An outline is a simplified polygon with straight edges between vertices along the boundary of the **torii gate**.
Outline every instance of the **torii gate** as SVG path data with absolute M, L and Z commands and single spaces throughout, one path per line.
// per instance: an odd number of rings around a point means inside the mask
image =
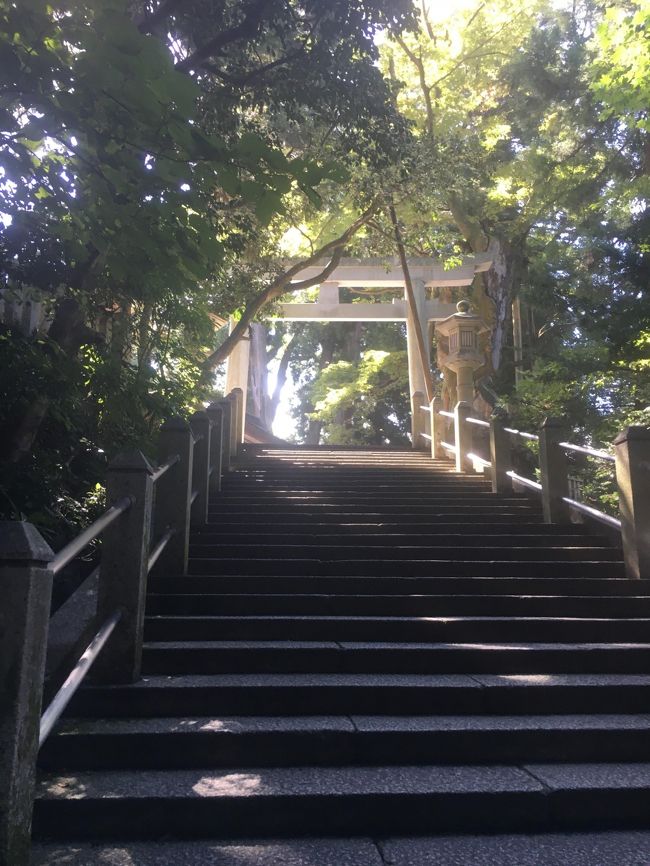
M 426 299 L 426 289 L 449 287 L 469 287 L 477 273 L 488 271 L 493 263 L 489 258 L 477 256 L 465 259 L 460 267 L 446 270 L 437 259 L 417 258 L 408 261 L 417 310 L 417 322 L 410 314 L 406 295 L 403 272 L 397 259 L 344 259 L 320 287 L 317 301 L 306 303 L 282 303 L 279 319 L 285 321 L 356 322 L 406 322 L 407 349 L 412 418 L 412 437 L 415 446 L 416 430 L 420 398 L 415 395 L 426 393 L 425 378 L 421 357 L 418 351 L 416 327 L 421 329 L 426 349 L 426 363 L 430 364 L 431 341 L 429 323 L 441 321 L 456 313 L 456 304 Z M 240 340 L 228 359 L 226 378 L 226 392 L 238 386 L 243 391 L 245 413 L 248 384 L 249 356 L 249 340 Z M 387 303 L 377 302 L 365 304 L 339 302 L 339 288 L 404 288 L 404 298 Z M 295 282 L 316 277 L 324 267 L 324 263 L 307 267 L 296 275 Z

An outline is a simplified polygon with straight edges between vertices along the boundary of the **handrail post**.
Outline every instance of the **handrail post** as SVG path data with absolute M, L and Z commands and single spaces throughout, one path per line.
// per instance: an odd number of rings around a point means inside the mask
M 179 456 L 179 461 L 164 474 L 156 484 L 154 525 L 155 529 L 155 538 L 159 538 L 170 526 L 175 530 L 160 561 L 164 572 L 168 574 L 185 575 L 187 571 L 189 548 L 190 513 L 192 484 L 194 438 L 189 424 L 180 417 L 173 417 L 161 426 L 159 444 L 159 458 L 161 465 L 175 455 Z
M 616 474 L 619 496 L 623 551 L 627 577 L 650 579 L 650 429 L 639 426 L 629 426 L 614 439 Z
M 512 479 L 506 474 L 511 468 L 511 447 L 509 437 L 505 431 L 502 419 L 496 413 L 489 418 L 490 429 L 489 433 L 490 439 L 491 482 L 493 493 L 503 494 L 512 492 Z
M 221 488 L 222 469 L 224 452 L 224 414 L 225 410 L 223 402 L 212 402 L 206 410 L 211 422 L 210 455 L 210 464 L 212 471 L 209 481 L 209 493 L 215 493 L 220 492 Z
M 222 409 L 222 414 L 223 418 L 222 423 L 223 427 L 222 432 L 222 470 L 224 474 L 231 471 L 232 467 L 232 437 L 231 433 L 232 427 L 232 411 L 233 407 L 231 398 L 226 397 L 218 402 Z
M 539 451 L 540 477 L 542 488 L 542 502 L 545 523 L 570 523 L 570 513 L 567 503 L 563 501 L 563 497 L 568 497 L 569 488 L 568 481 L 568 471 L 566 455 L 559 443 L 567 439 L 567 428 L 563 418 L 547 417 L 541 426 L 539 440 Z
M 191 521 L 199 525 L 207 524 L 210 472 L 211 446 L 211 422 L 210 417 L 206 411 L 197 411 L 191 416 L 190 423 L 192 431 L 197 440 L 194 448 L 193 463 L 193 486 L 197 491 L 197 497 L 191 505 Z
M 94 677 L 101 682 L 127 683 L 136 681 L 140 677 L 150 541 L 153 494 L 153 467 L 140 451 L 117 456 L 109 465 L 106 478 L 107 504 L 110 505 L 125 497 L 131 497 L 132 505 L 104 531 L 102 541 L 97 610 L 99 622 L 103 622 L 117 610 L 121 611 L 121 618 L 94 666 Z
M 465 401 L 459 401 L 456 405 L 454 411 L 455 433 L 455 445 L 456 449 L 455 456 L 456 472 L 469 472 L 473 471 L 473 465 L 471 460 L 466 456 L 472 451 L 473 443 L 473 436 L 471 426 L 466 419 L 471 416 L 472 409 L 471 405 Z
M 435 396 L 430 404 L 431 424 L 431 455 L 433 459 L 440 459 L 445 457 L 441 443 L 444 439 L 445 431 L 445 426 L 443 417 L 438 414 L 443 407 L 443 402 L 441 396 Z
M 421 407 L 426 399 L 424 393 L 420 391 L 415 391 L 412 395 L 411 399 L 412 415 L 411 430 L 412 428 L 412 446 L 414 450 L 422 450 L 425 446 L 424 440 L 422 435 L 425 431 L 425 419 Z
M 30 860 L 30 839 L 44 672 L 51 599 L 52 573 L 48 566 L 54 554 L 35 527 L 25 522 L 1 521 L 0 527 L 0 863 L 16 866 L 27 866 Z

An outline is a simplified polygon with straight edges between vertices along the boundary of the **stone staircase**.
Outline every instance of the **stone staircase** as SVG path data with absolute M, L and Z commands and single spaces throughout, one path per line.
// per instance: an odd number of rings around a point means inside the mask
M 407 451 L 265 448 L 249 447 L 210 509 L 210 524 L 192 532 L 189 575 L 151 578 L 147 608 L 143 679 L 134 685 L 86 686 L 74 698 L 66 718 L 41 752 L 41 774 L 34 818 L 34 864 L 168 864 L 358 866 L 451 864 L 596 864 L 650 863 L 650 796 L 650 592 L 637 581 L 625 580 L 620 551 L 577 525 L 545 525 L 537 502 L 521 495 L 495 496 L 482 476 L 456 475 L 448 463 Z

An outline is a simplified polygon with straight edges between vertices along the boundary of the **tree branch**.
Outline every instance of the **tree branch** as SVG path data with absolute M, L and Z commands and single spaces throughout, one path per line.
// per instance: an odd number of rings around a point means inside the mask
M 195 68 L 208 58 L 220 52 L 223 47 L 237 40 L 250 38 L 256 35 L 260 27 L 263 14 L 266 7 L 272 0 L 256 0 L 249 7 L 242 21 L 238 24 L 226 29 L 198 48 L 185 59 L 175 65 L 178 70 L 185 71 Z

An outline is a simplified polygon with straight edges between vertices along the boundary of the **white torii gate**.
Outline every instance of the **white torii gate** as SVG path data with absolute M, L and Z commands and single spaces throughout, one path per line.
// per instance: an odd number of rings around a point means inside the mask
M 403 272 L 397 259 L 344 259 L 320 287 L 317 301 L 308 303 L 282 303 L 279 318 L 284 321 L 359 322 L 406 322 L 407 348 L 412 417 L 412 432 L 415 445 L 416 429 L 420 398 L 414 395 L 426 393 L 425 378 L 422 361 L 418 349 L 416 327 L 421 329 L 426 349 L 426 362 L 430 364 L 430 346 L 429 323 L 441 321 L 456 313 L 456 305 L 427 299 L 426 289 L 431 288 L 471 286 L 476 274 L 490 269 L 492 260 L 478 256 L 465 259 L 460 267 L 446 270 L 438 260 L 425 258 L 409 259 L 409 266 L 417 310 L 417 321 L 411 316 L 406 297 Z M 239 342 L 227 360 L 226 391 L 238 386 L 243 391 L 245 412 L 248 383 L 249 353 L 249 341 L 244 339 Z M 404 299 L 396 299 L 389 303 L 340 303 L 339 288 L 360 288 L 367 289 L 404 288 Z M 295 282 L 316 277 L 324 268 L 324 264 L 307 267 L 296 275 Z

